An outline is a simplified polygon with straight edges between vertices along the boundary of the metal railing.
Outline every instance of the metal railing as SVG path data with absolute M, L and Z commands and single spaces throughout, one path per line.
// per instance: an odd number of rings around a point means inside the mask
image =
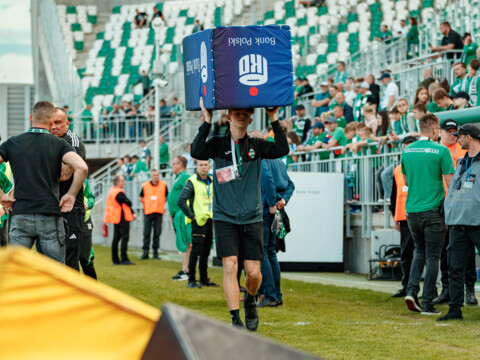
M 389 196 L 383 189 L 390 188 L 393 180 L 393 170 L 400 162 L 400 150 L 389 145 L 383 145 L 384 152 L 379 154 L 370 152 L 371 147 L 381 145 L 377 143 L 371 143 L 365 155 L 358 156 L 349 150 L 344 157 L 335 157 L 334 152 L 342 149 L 343 147 L 334 147 L 328 150 L 320 149 L 308 152 L 297 152 L 293 155 L 299 155 L 299 162 L 288 164 L 288 171 L 335 173 L 344 173 L 344 189 L 346 236 L 348 237 L 352 235 L 351 218 L 352 212 L 362 212 L 362 238 L 370 238 L 372 229 L 372 215 L 376 212 L 383 211 L 384 229 L 390 228 L 390 214 L 388 208 Z M 329 159 L 321 160 L 319 154 L 329 152 Z M 381 179 L 387 179 L 390 184 Z

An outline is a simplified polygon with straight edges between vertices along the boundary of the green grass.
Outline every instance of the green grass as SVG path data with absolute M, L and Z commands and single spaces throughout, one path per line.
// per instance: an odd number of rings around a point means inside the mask
M 473 359 L 479 357 L 480 308 L 464 308 L 464 320 L 445 323 L 436 322 L 436 317 L 424 316 L 408 311 L 402 299 L 395 299 L 383 293 L 282 279 L 283 307 L 259 310 L 260 322 L 258 333 L 288 345 L 327 359 Z M 155 307 L 160 307 L 167 300 L 226 323 L 230 321 L 222 288 L 186 289 L 186 282 L 175 282 L 170 279 L 180 268 L 180 263 L 162 260 L 136 261 L 137 266 L 113 266 L 110 262 L 110 248 L 95 246 L 95 263 L 99 280 Z M 222 284 L 222 269 L 210 267 L 209 272 L 212 281 Z M 449 309 L 444 305 L 439 307 L 443 314 Z

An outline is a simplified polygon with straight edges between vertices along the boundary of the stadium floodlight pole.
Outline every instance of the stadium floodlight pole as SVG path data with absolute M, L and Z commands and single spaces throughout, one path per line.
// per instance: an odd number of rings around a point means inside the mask
M 163 65 L 160 58 L 160 49 L 161 35 L 165 25 L 164 21 L 159 17 L 158 17 L 153 20 L 152 24 L 155 34 L 155 59 L 153 68 L 153 72 L 156 76 L 154 81 L 155 97 L 155 103 L 154 110 L 155 108 L 154 131 L 154 154 L 153 158 L 154 162 L 154 168 L 158 170 L 160 169 L 159 166 L 160 146 L 159 142 L 160 132 L 160 101 L 161 97 L 160 94 L 161 88 L 166 86 L 168 83 L 164 80 L 161 79 L 163 72 Z

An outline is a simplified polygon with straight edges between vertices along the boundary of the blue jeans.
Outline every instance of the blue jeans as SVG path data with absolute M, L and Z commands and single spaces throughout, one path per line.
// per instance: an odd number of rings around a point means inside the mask
M 263 279 L 260 292 L 263 293 L 265 298 L 270 301 L 276 301 L 278 302 L 282 300 L 282 294 L 280 290 L 280 282 L 281 278 L 280 269 L 276 253 L 276 234 L 270 230 L 274 217 L 272 214 L 268 214 L 263 217 L 264 245 L 264 259 L 261 263 L 261 271 Z
M 423 301 L 423 305 L 432 305 L 436 292 L 436 282 L 438 274 L 440 257 L 446 230 L 445 220 L 444 219 L 443 208 L 438 208 L 432 210 L 421 212 L 407 214 L 407 221 L 413 240 L 415 248 L 408 286 L 407 293 L 411 293 L 418 294 L 420 289 L 419 285 L 424 265 L 426 265 L 424 280 Z
M 391 195 L 392 191 L 394 172 L 395 165 L 390 165 L 386 167 L 385 168 L 384 170 L 381 174 L 381 179 L 383 187 L 384 195 L 384 199 L 389 199 Z
M 65 242 L 65 230 L 62 216 L 58 215 L 28 214 L 19 214 L 12 216 L 10 224 L 10 234 L 9 232 L 10 245 L 19 245 L 31 249 L 36 241 L 40 243 L 41 248 L 44 255 L 65 264 L 66 249 Z

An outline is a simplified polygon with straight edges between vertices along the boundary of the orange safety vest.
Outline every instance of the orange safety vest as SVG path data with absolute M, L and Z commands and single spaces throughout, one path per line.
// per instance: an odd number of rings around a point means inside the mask
M 395 222 L 404 221 L 406 220 L 406 210 L 405 206 L 407 198 L 408 191 L 408 187 L 406 185 L 404 181 L 403 176 L 401 169 L 401 165 L 398 165 L 394 171 L 394 178 L 395 180 L 397 193 L 396 194 L 396 200 L 395 213 L 394 218 Z
M 458 160 L 464 157 L 467 151 L 461 148 L 461 146 L 458 142 L 453 145 L 447 146 L 451 154 L 453 162 L 454 167 L 456 170 Z M 448 190 L 448 188 L 444 179 L 443 179 L 445 191 L 444 197 L 446 197 Z
M 104 223 L 120 224 L 121 218 L 122 209 L 124 213 L 124 217 L 127 222 L 133 221 L 133 215 L 130 207 L 125 204 L 120 205 L 116 200 L 116 197 L 120 192 L 125 193 L 124 190 L 114 186 L 110 190 L 107 197 L 105 210 Z
M 456 169 L 458 160 L 464 157 L 467 151 L 461 148 L 461 146 L 458 142 L 453 145 L 449 146 L 447 146 L 451 154 L 454 166 L 455 170 Z
M 163 214 L 165 211 L 165 205 L 166 199 L 165 195 L 166 191 L 166 182 L 160 180 L 158 184 L 155 186 L 149 181 L 142 183 L 143 193 L 143 206 L 145 215 L 156 213 Z

